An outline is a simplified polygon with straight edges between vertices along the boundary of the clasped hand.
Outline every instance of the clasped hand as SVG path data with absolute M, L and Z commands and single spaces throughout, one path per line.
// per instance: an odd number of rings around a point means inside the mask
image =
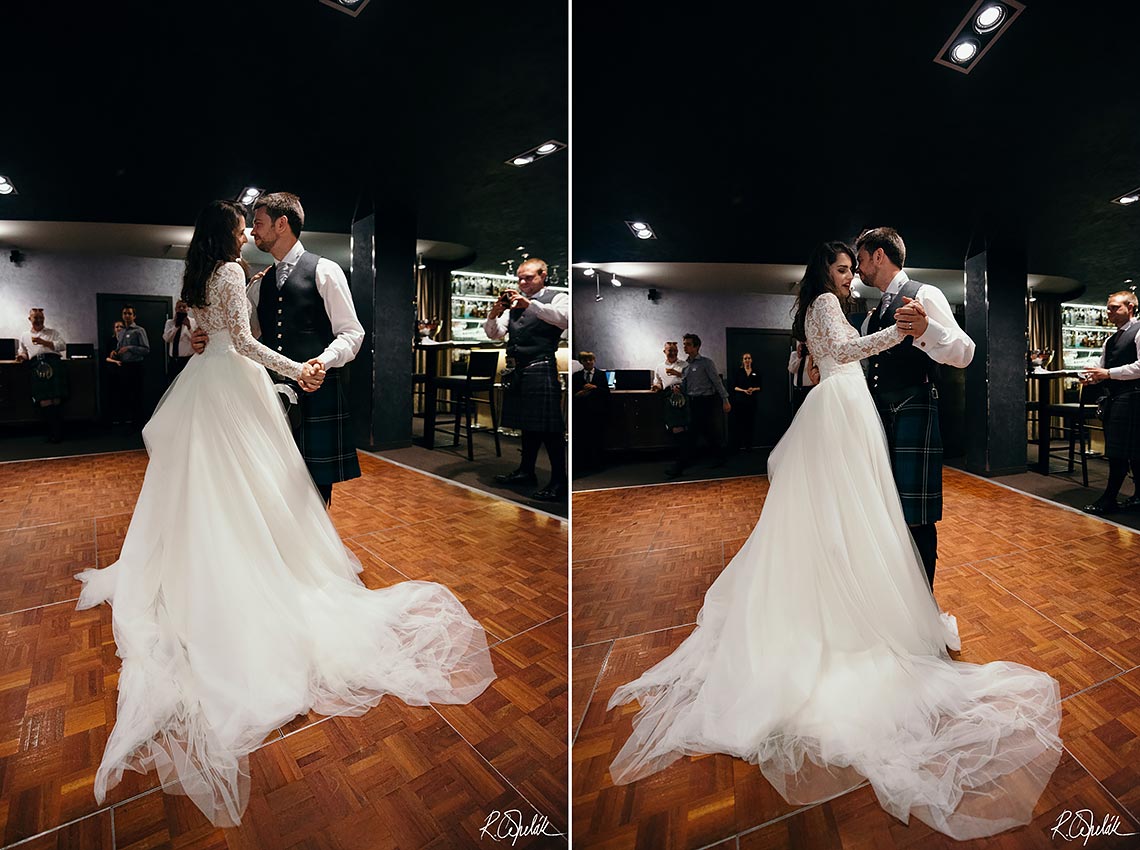
M 929 320 L 921 303 L 903 295 L 903 306 L 896 310 L 895 315 L 896 326 L 906 335 L 917 338 L 923 335 L 928 328 Z
M 325 367 L 318 358 L 313 358 L 304 364 L 301 376 L 298 382 L 299 386 L 306 392 L 312 392 L 318 389 L 322 384 L 326 374 Z

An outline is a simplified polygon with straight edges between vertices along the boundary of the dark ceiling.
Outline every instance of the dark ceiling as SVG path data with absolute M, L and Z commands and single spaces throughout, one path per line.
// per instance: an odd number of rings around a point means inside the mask
M 826 239 L 854 237 L 865 226 L 893 224 L 907 240 L 911 266 L 961 269 L 964 257 L 996 239 L 1025 240 L 1029 272 L 1070 277 L 1088 286 L 1083 300 L 1099 301 L 1129 278 L 1140 280 L 1140 203 L 1128 209 L 1108 202 L 1140 184 L 1140 104 L 1132 4 L 1030 3 L 968 76 L 938 65 L 933 59 L 973 1 L 905 2 L 866 1 L 764 4 L 760 13 L 744 13 L 738 3 L 706 2 L 683 13 L 645 13 L 644 4 L 574 5 L 574 261 L 804 263 L 812 245 Z M 658 240 L 634 240 L 625 219 L 645 219 L 656 229 Z
M 0 219 L 191 225 L 200 206 L 216 197 L 235 197 L 245 185 L 295 191 L 303 198 L 309 230 L 348 233 L 352 220 L 378 204 L 414 205 L 419 239 L 460 243 L 476 250 L 473 268 L 494 270 L 520 246 L 564 268 L 567 255 L 568 155 L 564 152 L 519 169 L 503 161 L 548 139 L 568 140 L 567 7 L 558 3 L 493 9 L 484 4 L 372 0 L 356 19 L 313 0 L 142 2 L 22 3 L 6 5 L 0 73 L 5 81 L 4 130 L 0 150 L 0 173 L 11 177 L 20 194 L 0 197 Z

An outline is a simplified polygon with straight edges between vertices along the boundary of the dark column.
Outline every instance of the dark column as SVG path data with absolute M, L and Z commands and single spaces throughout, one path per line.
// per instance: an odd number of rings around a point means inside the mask
M 415 215 L 407 203 L 385 203 L 378 195 L 375 212 L 356 221 L 352 227 L 352 255 L 351 288 L 358 315 L 366 331 L 365 341 L 359 354 L 351 365 L 351 408 L 358 447 L 373 450 L 410 446 L 412 438 L 412 390 L 415 280 Z
M 1024 471 L 1026 467 L 1025 301 L 1027 289 L 1027 263 L 1024 244 L 1018 239 L 989 240 L 986 250 L 966 260 L 965 330 L 976 343 L 975 357 L 966 371 L 966 466 L 969 471 L 983 476 L 995 476 Z

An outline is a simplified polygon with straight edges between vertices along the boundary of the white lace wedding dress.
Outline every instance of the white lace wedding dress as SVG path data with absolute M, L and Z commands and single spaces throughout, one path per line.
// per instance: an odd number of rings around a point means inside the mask
M 939 612 L 906 525 L 889 462 L 885 435 L 858 361 L 900 341 L 894 326 L 862 339 L 846 320 L 835 296 L 827 293 L 811 304 L 806 319 L 807 342 L 823 378 L 810 394 L 769 460 L 770 487 L 759 521 L 743 547 L 708 590 L 696 629 L 669 657 L 614 693 L 609 706 L 640 700 L 632 734 L 610 767 L 615 783 L 628 783 L 662 769 L 682 755 L 723 752 L 757 763 L 767 779 L 792 804 L 814 804 L 868 780 L 885 810 L 906 822 L 910 814 L 958 840 L 988 835 L 1026 823 L 1061 754 L 1059 687 L 1049 675 L 1015 663 L 966 664 L 950 660 L 945 647 L 959 648 L 955 621 Z
M 409 581 L 379 590 L 367 590 L 358 579 L 359 563 L 344 547 L 306 470 L 263 365 L 296 379 L 302 367 L 251 338 L 242 269 L 229 262 L 216 271 L 208 285 L 208 307 L 193 310 L 197 323 L 211 335 L 205 354 L 193 358 L 163 398 L 143 433 L 151 457 L 119 560 L 105 569 L 83 571 L 79 609 L 111 601 L 115 642 L 122 661 L 116 722 L 96 775 L 94 794 L 101 803 L 126 769 L 157 772 L 167 792 L 186 793 L 216 826 L 238 824 L 249 795 L 248 754 L 273 730 L 304 712 L 360 714 L 389 693 L 410 704 L 469 702 L 495 678 L 483 630 L 448 589 L 431 582 Z

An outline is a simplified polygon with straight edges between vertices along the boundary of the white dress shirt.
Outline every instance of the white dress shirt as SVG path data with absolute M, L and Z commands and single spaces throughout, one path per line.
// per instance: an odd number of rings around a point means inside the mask
M 531 298 L 528 306 L 524 312 L 530 312 L 538 318 L 565 331 L 568 326 L 569 314 L 569 297 L 567 293 L 557 292 L 549 304 L 537 302 Z M 488 317 L 483 326 L 485 334 L 491 339 L 503 339 L 507 334 L 509 323 L 509 310 L 505 310 L 501 315 L 495 318 Z M 537 297 L 545 291 L 545 287 L 533 296 Z
M 326 369 L 344 366 L 353 360 L 360 349 L 364 338 L 364 330 L 357 316 L 346 277 L 342 269 L 335 262 L 321 257 L 317 262 L 315 276 L 318 293 L 322 299 L 335 337 L 318 358 Z M 262 279 L 251 282 L 246 292 L 251 306 L 250 325 L 254 337 L 262 336 L 257 314 L 257 307 Z M 279 279 L 283 266 L 290 274 L 305 251 L 299 240 L 276 266 Z
M 674 362 L 663 361 L 654 369 L 653 386 L 661 390 L 668 389 L 677 384 L 681 383 L 683 374 L 688 367 L 688 362 L 679 359 Z M 670 375 L 666 373 L 666 369 L 673 369 L 682 373 L 682 375 Z
M 801 387 L 809 387 L 814 386 L 815 382 L 811 375 L 811 363 L 805 365 L 803 373 L 803 382 L 802 386 L 799 382 L 799 371 L 801 359 L 798 345 L 792 348 L 790 355 L 788 366 L 788 371 L 792 376 L 794 386 Z M 810 352 L 808 357 L 811 357 Z
M 27 330 L 19 337 L 18 355 L 29 359 L 40 354 L 49 353 L 55 353 L 63 356 L 65 349 L 65 343 L 61 332 L 45 327 L 38 331 Z M 54 348 L 37 344 L 32 341 L 34 336 L 51 342 Z
M 182 325 L 174 357 L 188 357 L 192 355 L 193 351 L 190 340 L 192 331 L 197 327 L 197 323 L 192 316 L 187 316 L 187 322 Z M 166 320 L 162 336 L 164 341 L 168 345 L 173 341 L 176 329 L 175 320 L 171 318 Z
M 1108 369 L 1110 379 L 1127 381 L 1140 379 L 1140 361 Z M 1134 317 L 1117 332 L 1124 332 L 1139 320 Z M 1101 368 L 1105 368 L 1106 358 L 1105 352 L 1103 349 L 1098 364 Z M 1140 358 L 1140 331 L 1135 338 L 1138 358 Z
M 926 284 L 921 284 L 914 297 L 922 306 L 928 318 L 928 329 L 920 336 L 915 338 L 913 344 L 937 363 L 959 368 L 967 367 L 974 357 L 975 344 L 957 324 L 950 305 L 944 294 L 936 287 Z M 894 299 L 909 279 L 905 271 L 899 270 L 883 294 Z M 861 334 L 866 335 L 869 321 L 873 310 L 869 310 L 861 329 Z

